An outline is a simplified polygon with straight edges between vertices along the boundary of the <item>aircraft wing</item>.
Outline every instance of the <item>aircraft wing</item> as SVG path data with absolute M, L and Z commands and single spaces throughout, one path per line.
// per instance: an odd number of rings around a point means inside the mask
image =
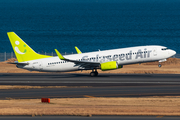
M 100 65 L 100 63 L 99 62 L 95 62 L 83 61 L 71 60 L 63 57 L 60 52 L 56 49 L 55 50 L 55 51 L 58 56 L 60 60 L 63 60 L 75 63 L 76 65 L 80 65 L 84 67 L 99 67 Z

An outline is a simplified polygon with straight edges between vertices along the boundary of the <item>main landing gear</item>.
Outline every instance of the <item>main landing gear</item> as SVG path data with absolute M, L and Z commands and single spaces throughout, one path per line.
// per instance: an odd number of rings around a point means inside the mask
M 91 77 L 97 76 L 98 74 L 97 69 L 94 70 L 96 71 L 92 70 L 92 72 L 90 74 Z

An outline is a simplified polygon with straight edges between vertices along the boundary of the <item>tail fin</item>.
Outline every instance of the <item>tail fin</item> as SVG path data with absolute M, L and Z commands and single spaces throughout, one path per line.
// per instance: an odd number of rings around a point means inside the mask
M 17 58 L 18 62 L 23 62 L 33 60 L 45 58 L 51 57 L 53 56 L 42 55 L 37 53 L 30 47 L 17 35 L 13 32 L 8 32 L 7 34 L 11 43 L 13 49 Z

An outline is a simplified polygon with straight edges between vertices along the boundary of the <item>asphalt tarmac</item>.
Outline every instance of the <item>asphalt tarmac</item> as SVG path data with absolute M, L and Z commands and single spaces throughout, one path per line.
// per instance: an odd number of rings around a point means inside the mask
M 38 98 L 47 97 L 52 98 L 57 97 L 55 98 L 78 97 L 86 97 L 90 96 L 97 97 L 132 97 L 155 96 L 180 96 L 180 75 L 176 74 L 172 75 L 172 74 L 168 75 L 162 74 L 101 74 L 96 77 L 90 77 L 89 74 L 74 74 L 70 73 L 66 74 L 51 74 L 0 74 L 0 85 L 42 85 L 49 86 L 47 85 L 56 86 L 58 85 L 63 86 L 70 86 L 67 88 L 62 88 L 40 89 L 27 89 L 19 90 L 21 89 L 9 90 L 0 90 L 0 99 L 15 98 Z M 81 87 L 83 86 L 91 86 L 89 87 Z M 80 87 L 74 87 L 78 85 Z
M 0 85 L 28 85 L 55 86 L 59 85 L 60 86 L 109 86 L 139 86 L 166 85 L 180 85 L 180 74 L 101 74 L 101 73 L 96 77 L 90 77 L 89 74 L 71 73 L 62 74 L 60 73 L 52 73 L 54 74 L 48 73 L 21 73 L 13 73 L 15 74 L 9 73 L 0 73 Z

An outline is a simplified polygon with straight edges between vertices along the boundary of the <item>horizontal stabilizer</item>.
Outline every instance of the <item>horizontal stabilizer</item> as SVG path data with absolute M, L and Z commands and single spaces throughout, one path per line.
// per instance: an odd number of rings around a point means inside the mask
M 16 62 L 18 63 L 14 62 L 8 62 L 6 63 L 11 64 L 24 65 L 29 65 L 29 63 L 20 63 Z

